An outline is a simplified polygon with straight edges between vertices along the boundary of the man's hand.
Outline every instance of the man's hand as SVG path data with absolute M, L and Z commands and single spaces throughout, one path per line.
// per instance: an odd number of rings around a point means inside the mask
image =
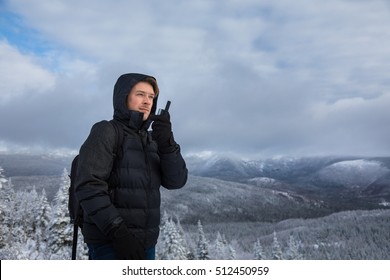
M 159 151 L 164 154 L 167 153 L 171 153 L 175 151 L 177 145 L 174 139 L 172 131 L 172 127 L 170 119 L 170 114 L 166 111 L 161 115 L 153 115 L 149 118 L 153 121 L 152 128 L 152 138 L 157 142 Z
M 124 260 L 144 260 L 146 257 L 145 249 L 142 245 L 140 241 L 128 230 L 126 224 L 121 224 L 118 229 L 115 230 L 112 237 L 113 239 L 113 246 L 118 258 Z

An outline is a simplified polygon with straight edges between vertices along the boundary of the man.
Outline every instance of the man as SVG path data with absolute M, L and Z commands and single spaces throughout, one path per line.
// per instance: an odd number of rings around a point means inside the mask
M 95 124 L 92 128 L 90 134 L 80 149 L 79 160 L 75 185 L 76 189 L 76 195 L 84 211 L 82 230 L 84 239 L 88 246 L 90 259 L 155 259 L 154 249 L 159 235 L 160 211 L 160 186 L 170 189 L 175 189 L 183 187 L 187 180 L 187 170 L 185 162 L 181 154 L 179 145 L 175 142 L 171 128 L 170 116 L 168 112 L 162 115 L 155 115 L 159 90 L 155 78 L 144 74 L 125 74 L 120 76 L 115 85 L 113 97 L 114 112 L 113 121 L 117 123 L 123 131 L 123 138 L 119 153 L 115 155 L 116 131 L 111 122 L 103 121 Z M 146 131 L 152 122 L 152 133 Z

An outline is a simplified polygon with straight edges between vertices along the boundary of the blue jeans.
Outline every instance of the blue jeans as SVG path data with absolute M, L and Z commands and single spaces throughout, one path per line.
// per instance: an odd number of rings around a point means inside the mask
M 87 245 L 89 250 L 89 259 L 92 260 L 116 260 L 118 259 L 114 250 L 113 246 L 109 243 L 92 244 L 88 243 Z M 151 247 L 151 248 L 145 250 L 146 258 L 146 260 L 155 260 L 155 247 Z

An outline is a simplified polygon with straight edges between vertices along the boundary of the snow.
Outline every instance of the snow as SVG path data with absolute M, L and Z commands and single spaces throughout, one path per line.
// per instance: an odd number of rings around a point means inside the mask
M 379 178 L 386 174 L 390 172 L 390 170 L 379 162 L 373 160 L 360 159 L 356 160 L 350 160 L 338 162 L 328 166 L 319 172 L 319 178 L 321 179 L 351 187 L 365 187 L 369 185 Z
M 354 169 L 358 169 L 363 170 L 368 168 L 372 169 L 377 168 L 381 168 L 381 163 L 376 161 L 362 159 L 358 159 L 356 160 L 350 160 L 338 162 L 332 165 L 330 165 L 334 167 L 335 168 Z
M 249 183 L 253 183 L 258 186 L 261 186 L 275 183 L 276 181 L 275 179 L 267 177 L 256 177 L 248 180 Z
M 381 206 L 388 207 L 390 207 L 390 202 L 389 202 L 385 200 L 384 200 L 378 204 Z
M 4 178 L 0 178 L 0 189 L 3 188 L 3 184 L 7 183 L 8 181 Z
M 0 167 L 0 189 L 3 188 L 3 184 L 7 183 L 9 181 L 3 177 L 5 176 L 3 175 L 4 171 L 2 167 Z

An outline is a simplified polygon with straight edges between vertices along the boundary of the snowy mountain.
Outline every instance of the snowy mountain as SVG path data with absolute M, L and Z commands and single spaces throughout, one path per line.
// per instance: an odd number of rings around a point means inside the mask
M 204 223 L 249 221 L 251 222 L 271 222 L 278 221 L 290 218 L 309 217 L 316 217 L 331 213 L 328 209 L 322 206 L 322 202 L 318 200 L 312 200 L 296 194 L 273 189 L 261 188 L 248 184 L 226 181 L 213 178 L 190 176 L 187 185 L 183 188 L 179 190 L 170 191 L 162 189 L 162 209 L 177 216 L 184 223 L 196 223 L 200 216 Z
M 60 176 L 65 168 L 70 168 L 70 162 L 74 156 L 48 155 L 17 154 L 6 154 L 0 153 L 0 165 L 4 170 L 4 172 L 7 177 L 20 176 Z
M 216 178 L 228 181 L 251 184 L 260 187 L 283 192 L 294 197 L 302 197 L 310 201 L 322 201 L 326 206 L 335 211 L 359 209 L 372 209 L 390 202 L 390 158 L 327 157 L 312 157 L 300 158 L 282 157 L 260 160 L 245 160 L 215 155 L 205 156 L 192 155 L 186 159 L 191 173 L 198 176 Z
M 342 186 L 352 188 L 356 188 L 367 187 L 374 182 L 385 175 L 389 173 L 389 169 L 380 162 L 375 160 L 358 159 L 356 160 L 347 160 L 338 162 L 325 167 L 320 170 L 316 175 L 317 180 L 338 186 Z
M 208 220 L 213 221 L 228 217 L 233 219 L 262 220 L 273 221 L 304 214 L 313 217 L 337 211 L 360 209 L 367 209 L 386 208 L 390 206 L 390 158 L 328 157 L 282 157 L 254 160 L 244 160 L 240 158 L 230 156 L 204 153 L 185 157 L 191 175 L 187 184 L 181 191 L 164 193 L 163 203 L 172 207 L 186 219 L 193 220 L 197 213 L 193 214 L 187 209 L 206 210 L 205 215 Z M 58 189 L 58 181 L 65 167 L 69 170 L 72 157 L 47 156 L 39 155 L 0 155 L 0 165 L 4 170 L 5 177 L 10 178 L 16 189 L 28 189 L 35 185 L 37 191 L 44 187 L 50 200 Z
M 370 158 L 336 157 L 303 157 L 299 158 L 287 157 L 280 157 L 261 160 L 245 160 L 238 158 L 215 155 L 208 156 L 202 156 L 192 155 L 186 158 L 187 164 L 191 173 L 198 176 L 209 177 L 232 181 L 243 181 L 257 177 L 262 178 L 270 178 L 284 181 L 290 183 L 300 182 L 316 174 L 316 179 L 318 179 L 344 185 L 347 184 L 366 184 L 368 180 L 374 180 L 390 171 L 390 158 Z

